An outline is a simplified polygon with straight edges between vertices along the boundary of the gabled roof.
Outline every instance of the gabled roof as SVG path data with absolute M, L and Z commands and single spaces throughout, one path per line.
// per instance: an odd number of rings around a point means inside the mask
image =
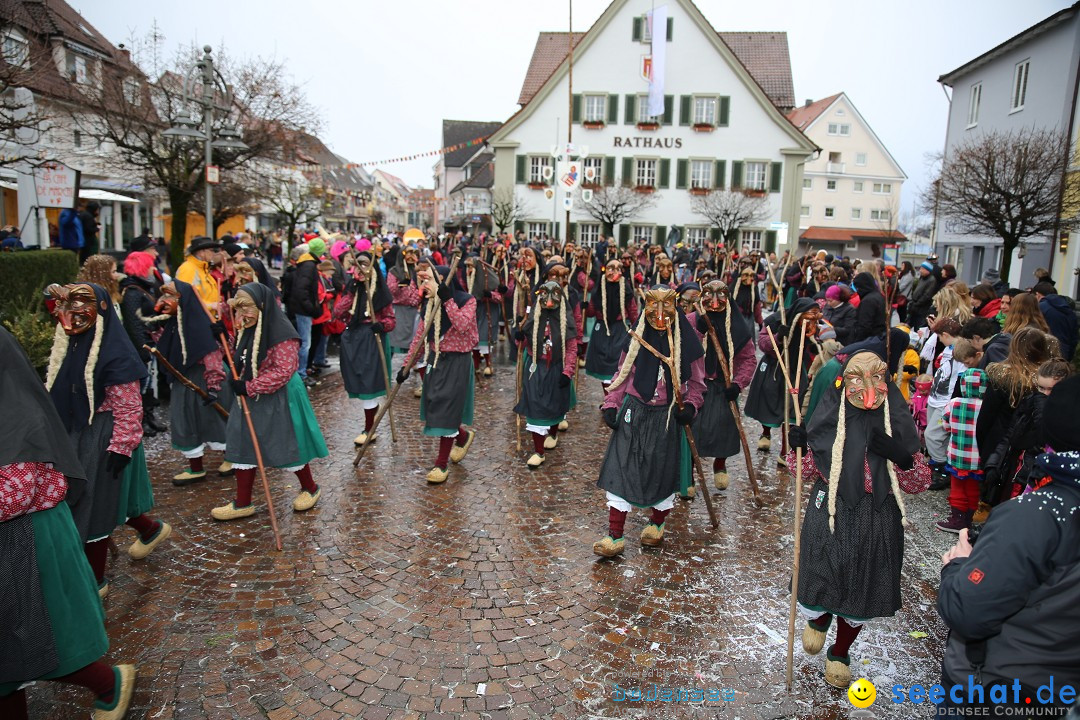
M 383 177 L 386 182 L 393 186 L 394 190 L 403 197 L 408 196 L 411 192 L 411 188 L 400 178 L 381 169 L 377 169 L 376 173 Z
M 451 190 L 449 194 L 454 194 L 467 188 L 476 188 L 489 189 L 493 187 L 494 181 L 493 163 L 489 162 L 482 166 L 467 179 L 460 182 Z
M 787 115 L 788 119 L 800 130 L 805 131 L 835 100 L 839 98 L 842 93 L 838 93 L 834 95 L 791 110 Z
M 860 241 L 872 241 L 889 240 L 895 242 L 902 242 L 907 239 L 905 235 L 895 230 L 885 230 L 842 228 L 811 226 L 801 233 L 800 240 L 807 242 L 839 242 L 850 243 Z
M 786 32 L 719 32 L 719 36 L 777 107 L 785 111 L 794 106 L 794 92 Z M 541 32 L 538 37 L 517 103 L 524 105 L 528 103 L 567 56 L 569 51 L 569 32 Z M 586 33 L 574 33 L 575 48 Z
M 465 121 L 444 119 L 442 135 L 443 147 L 448 147 L 467 142 L 474 139 L 487 137 L 501 126 L 503 122 L 491 121 Z M 463 147 L 443 155 L 443 162 L 445 167 L 462 167 L 466 161 L 476 152 L 476 146 Z
M 1072 19 L 1080 6 L 1079 1 L 1028 28 L 954 70 L 939 76 L 938 82 L 951 88 L 956 79 L 965 75 L 1010 50 L 1023 44 L 1048 31 L 1060 23 Z

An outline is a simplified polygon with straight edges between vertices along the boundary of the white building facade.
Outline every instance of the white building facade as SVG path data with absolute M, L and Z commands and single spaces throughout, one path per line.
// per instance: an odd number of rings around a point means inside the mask
M 803 165 L 817 148 L 783 116 L 793 105 L 786 37 L 783 33 L 717 33 L 691 2 L 668 0 L 664 114 L 649 118 L 646 107 L 649 87 L 645 66 L 652 53 L 647 14 L 653 7 L 651 0 L 615 0 L 587 33 L 578 39 L 573 54 L 573 97 L 570 101 L 567 52 L 570 37 L 564 33 L 542 33 L 521 95 L 522 108 L 487 140 L 496 155 L 494 192 L 511 188 L 531 213 L 515 226 L 530 236 L 565 237 L 565 214 L 560 193 L 548 193 L 552 181 L 544 179 L 554 145 L 567 142 L 567 115 L 573 113 L 573 144 L 589 149 L 583 168 L 594 173 L 597 186 L 624 185 L 657 195 L 655 206 L 613 228 L 620 243 L 640 241 L 663 242 L 674 227 L 687 242 L 698 243 L 716 235 L 709 222 L 691 211 L 692 193 L 715 188 L 740 188 L 769 198 L 769 216 L 754 227 L 740 228 L 743 243 L 768 250 L 791 239 L 783 226 L 798 228 Z M 577 242 L 599 241 L 602 227 L 583 210 L 579 195 L 570 216 L 569 238 Z M 742 49 L 742 60 L 733 49 Z

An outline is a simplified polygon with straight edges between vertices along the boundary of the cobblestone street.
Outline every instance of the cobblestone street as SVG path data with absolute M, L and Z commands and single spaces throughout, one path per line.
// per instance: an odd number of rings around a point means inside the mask
M 702 499 L 676 504 L 662 548 L 644 551 L 636 541 L 645 517 L 639 512 L 627 521 L 627 556 L 607 562 L 592 555 L 591 544 L 606 532 L 607 512 L 594 480 L 610 434 L 596 411 L 601 396 L 599 383 L 580 374 L 579 405 L 570 417 L 571 429 L 540 471 L 530 472 L 514 446 L 514 370 L 503 349 L 495 377 L 477 381 L 476 443 L 444 485 L 428 487 L 423 478 L 434 458 L 435 443 L 421 434 L 411 378 L 395 403 L 398 443 L 384 420 L 377 443 L 354 472 L 352 441 L 363 418 L 359 405 L 348 401 L 335 371 L 311 395 L 332 455 L 312 467 L 324 493 L 314 511 L 294 516 L 290 504 L 298 488 L 294 475 L 272 471 L 270 477 L 285 552 L 275 553 L 262 493 L 256 488 L 257 517 L 226 523 L 212 521 L 209 509 L 232 498 L 232 480 L 215 478 L 181 489 L 168 481 L 183 464 L 164 434 L 146 442 L 160 518 L 173 524 L 173 538 L 144 562 L 133 563 L 124 551 L 132 539 L 122 530 L 115 536 L 122 553 L 110 564 L 111 593 L 105 604 L 111 645 L 108 660 L 138 663 L 140 681 L 130 718 L 193 720 L 197 718 L 490 718 L 844 718 L 852 709 L 845 694 L 823 683 L 824 656 L 807 657 L 796 635 L 795 682 L 791 695 L 783 688 L 795 478 L 775 471 L 775 454 L 755 453 L 764 508 L 753 507 L 741 456 L 731 461 L 732 487 L 724 496 L 713 495 L 721 527 L 712 532 Z M 869 677 L 878 687 L 877 718 L 927 716 L 925 708 L 891 704 L 888 685 L 937 682 L 945 631 L 934 609 L 940 554 L 954 540 L 931 526 L 945 506 L 944 494 L 929 493 L 907 501 L 914 527 L 907 532 L 903 610 L 893 619 L 872 623 L 852 647 L 852 675 Z M 654 682 L 663 687 L 732 690 L 735 699 L 701 703 L 613 702 L 613 689 L 645 687 Z M 56 719 L 86 716 L 86 696 L 47 682 L 30 689 L 31 717 Z M 207 467 L 215 468 L 221 455 L 209 453 Z M 747 426 L 752 443 L 759 428 Z

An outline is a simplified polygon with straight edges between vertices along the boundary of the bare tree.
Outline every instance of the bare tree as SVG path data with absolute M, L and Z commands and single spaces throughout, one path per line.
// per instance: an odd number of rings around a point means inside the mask
M 248 165 L 244 165 L 223 174 L 221 181 L 213 190 L 213 236 L 216 237 L 220 226 L 229 219 L 236 216 L 244 216 L 256 213 L 260 205 L 260 200 L 269 192 L 265 180 Z M 189 211 L 199 214 L 205 214 L 205 199 L 203 193 L 198 193 L 192 197 Z
M 129 173 L 132 167 L 142 172 L 148 185 L 166 191 L 171 209 L 171 256 L 174 264 L 182 260 L 188 213 L 192 208 L 192 199 L 204 189 L 205 167 L 203 143 L 184 143 L 161 136 L 181 111 L 190 111 L 201 128 L 200 108 L 184 101 L 184 75 L 199 51 L 195 47 L 176 55 L 168 70 L 154 81 L 114 73 L 104 79 L 95 114 L 73 114 L 73 121 L 91 136 L 116 148 L 113 157 Z M 240 121 L 243 142 L 248 147 L 242 151 L 214 152 L 213 161 L 225 173 L 257 158 L 277 159 L 291 156 L 290 145 L 299 132 L 315 132 L 320 120 L 299 86 L 290 81 L 282 62 L 274 58 L 235 59 L 220 56 L 214 61 L 232 92 L 232 118 L 215 117 L 215 133 L 230 122 Z
M 35 100 L 31 91 L 47 80 L 46 76 L 53 62 L 48 46 L 29 37 L 12 22 L 5 18 L 9 8 L 0 12 L 0 34 L 7 38 L 0 46 L 0 166 L 8 166 L 25 159 L 34 165 L 47 162 L 51 159 L 39 154 L 40 134 L 47 129 L 48 113 Z
M 739 229 L 746 226 L 759 225 L 771 215 L 771 208 L 767 197 L 747 193 L 741 190 L 715 189 L 705 195 L 694 195 L 691 200 L 691 211 L 708 220 L 713 227 L 719 229 L 720 236 L 728 245 L 736 239 Z
M 524 219 L 530 215 L 531 211 L 527 203 L 518 196 L 512 188 L 501 188 L 493 193 L 491 203 L 491 216 L 498 233 L 503 233 L 517 222 Z
M 1003 243 L 1002 277 L 1008 277 L 1014 251 L 1022 240 L 1030 237 L 1055 235 L 1061 227 L 1074 225 L 1077 218 L 1075 210 L 1080 206 L 1080 185 L 1065 180 L 1072 146 L 1066 134 L 1055 130 L 1023 129 L 1006 133 L 990 132 L 966 140 L 944 157 L 939 157 L 939 171 L 923 194 L 922 201 L 924 207 L 946 221 L 950 232 L 979 237 L 999 237 Z
M 297 225 L 315 220 L 321 215 L 327 193 L 323 187 L 315 183 L 282 172 L 270 173 L 267 190 L 261 199 L 276 211 L 279 217 L 284 220 L 287 226 L 287 237 L 291 238 Z
M 575 205 L 580 207 L 581 211 L 602 224 L 602 233 L 606 236 L 611 236 L 615 225 L 636 218 L 643 212 L 653 208 L 658 204 L 659 196 L 653 192 L 640 192 L 628 185 L 613 185 L 592 189 L 592 199 L 588 202 L 584 202 L 581 196 L 582 191 L 579 189 Z

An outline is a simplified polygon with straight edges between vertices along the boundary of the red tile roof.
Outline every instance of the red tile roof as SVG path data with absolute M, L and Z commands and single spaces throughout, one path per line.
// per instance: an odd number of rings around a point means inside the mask
M 905 235 L 897 231 L 842 228 L 811 226 L 800 234 L 800 240 L 808 242 L 844 242 L 849 243 L 861 240 L 893 240 L 900 243 L 907 239 Z
M 784 112 L 794 106 L 794 93 L 786 32 L 719 32 L 719 36 L 775 105 Z M 540 32 L 520 93 L 518 103 L 524 105 L 528 103 L 557 68 L 562 64 L 568 53 L 569 37 L 567 32 Z M 574 33 L 574 46 L 578 44 L 586 33 Z
M 788 118 L 799 130 L 803 131 L 827 109 L 842 93 L 838 93 L 833 95 L 794 109 L 787 113 Z

